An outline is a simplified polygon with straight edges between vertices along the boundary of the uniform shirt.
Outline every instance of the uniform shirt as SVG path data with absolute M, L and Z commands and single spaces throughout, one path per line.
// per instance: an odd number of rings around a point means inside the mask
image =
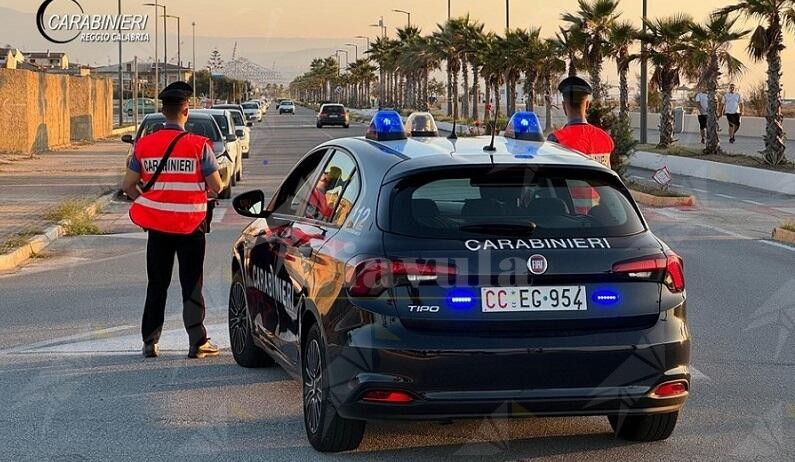
M 700 92 L 695 95 L 694 100 L 697 102 L 697 106 L 699 111 L 699 115 L 708 115 L 708 104 L 709 99 L 707 94 L 703 92 Z
M 732 93 L 728 93 L 724 94 L 724 114 L 737 114 L 739 111 L 739 107 L 742 101 L 740 94 L 736 92 Z
M 201 163 L 202 173 L 204 177 L 207 177 L 219 170 L 219 165 L 212 149 L 209 145 L 206 144 L 201 158 Z M 130 159 L 128 168 L 136 173 L 140 174 L 142 170 L 140 160 L 134 154 Z M 164 129 L 181 131 L 185 131 L 183 127 L 177 124 L 165 123 Z
M 587 124 L 588 122 L 580 118 L 572 118 L 566 125 L 566 126 L 582 124 Z M 560 142 L 554 134 L 554 132 L 553 132 L 548 135 L 547 141 L 558 143 Z

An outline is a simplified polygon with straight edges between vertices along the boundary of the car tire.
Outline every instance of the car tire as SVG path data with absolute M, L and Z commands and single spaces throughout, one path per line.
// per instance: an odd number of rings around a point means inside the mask
M 321 129 L 323 125 L 321 123 L 317 123 L 316 126 L 319 129 Z
M 246 152 L 242 154 L 242 158 L 244 159 L 248 159 L 250 156 L 250 151 L 248 152 Z
M 344 123 L 343 128 L 347 129 L 351 127 L 350 126 L 349 124 L 345 124 Z
M 668 438 L 674 430 L 678 419 L 678 411 L 677 412 L 642 415 L 611 415 L 607 417 L 616 437 L 630 441 L 646 442 L 664 440 Z
M 231 184 L 224 189 L 218 195 L 219 199 L 230 199 L 232 194 L 232 188 Z
M 302 398 L 305 429 L 309 441 L 313 448 L 321 452 L 338 452 L 356 449 L 363 439 L 366 421 L 347 419 L 340 416 L 334 407 L 329 396 L 329 389 L 325 349 L 318 325 L 314 324 L 310 328 L 303 343 L 301 364 L 303 384 L 302 389 Z
M 272 366 L 275 362 L 268 354 L 254 344 L 249 321 L 249 313 L 247 303 L 245 284 L 240 270 L 236 270 L 233 274 L 229 297 L 228 320 L 230 340 L 230 346 L 234 358 L 237 364 L 243 367 L 252 368 Z
M 241 164 L 236 174 L 236 182 L 238 182 L 242 181 L 243 176 L 242 173 L 242 166 Z

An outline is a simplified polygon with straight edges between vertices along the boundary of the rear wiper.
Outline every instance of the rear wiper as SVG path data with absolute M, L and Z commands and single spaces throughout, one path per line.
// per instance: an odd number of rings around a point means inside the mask
M 523 224 L 508 224 L 504 223 L 494 224 L 478 224 L 464 225 L 458 228 L 460 231 L 480 233 L 482 234 L 505 235 L 529 235 L 533 233 L 537 227 L 536 223 L 530 222 Z

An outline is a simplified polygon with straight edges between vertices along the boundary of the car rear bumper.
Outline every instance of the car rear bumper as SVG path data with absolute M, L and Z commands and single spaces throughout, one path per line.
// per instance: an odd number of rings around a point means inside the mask
M 683 320 L 670 315 L 665 321 L 661 321 L 645 330 L 556 337 L 522 337 L 468 336 L 410 331 L 396 326 L 367 325 L 348 333 L 346 345 L 328 345 L 327 356 L 332 399 L 341 416 L 357 419 L 399 419 L 440 420 L 494 416 L 504 417 L 537 415 L 558 416 L 660 413 L 679 410 L 687 399 L 687 394 L 666 398 L 656 397 L 653 392 L 659 384 L 683 379 L 690 387 L 690 338 Z M 406 392 L 415 399 L 409 404 L 372 403 L 362 399 L 365 393 L 373 390 Z
M 318 123 L 320 123 L 324 125 L 347 125 L 348 123 L 347 119 L 341 118 L 322 118 L 318 119 Z

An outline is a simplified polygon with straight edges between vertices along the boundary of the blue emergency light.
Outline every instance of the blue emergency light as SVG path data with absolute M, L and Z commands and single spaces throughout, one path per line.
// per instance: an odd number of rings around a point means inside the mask
M 376 113 L 371 121 L 365 136 L 368 139 L 378 141 L 384 141 L 403 140 L 407 139 L 406 132 L 400 114 L 392 110 L 381 110 Z
M 539 119 L 535 113 L 522 111 L 523 112 L 516 112 L 510 119 L 504 132 L 504 137 L 524 141 L 530 141 L 543 142 L 544 138 Z
M 621 301 L 621 297 L 619 292 L 613 290 L 607 289 L 601 289 L 593 292 L 591 297 L 592 301 L 600 305 L 609 306 L 617 304 Z

